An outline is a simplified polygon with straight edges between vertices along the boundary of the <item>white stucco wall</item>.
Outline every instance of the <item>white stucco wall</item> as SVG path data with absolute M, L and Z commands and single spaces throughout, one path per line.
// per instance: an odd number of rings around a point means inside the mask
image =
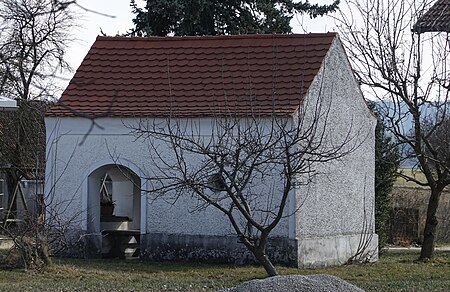
M 192 212 L 199 204 L 197 200 L 188 194 L 178 199 L 174 205 L 169 197 L 163 197 L 155 199 L 151 192 L 146 192 L 152 188 L 145 178 L 151 177 L 158 171 L 152 164 L 151 153 L 146 142 L 142 140 L 135 141 L 135 137 L 131 135 L 129 126 L 138 124 L 139 119 L 124 119 L 106 118 L 96 119 L 97 125 L 89 132 L 91 121 L 84 118 L 57 118 L 47 117 L 46 122 L 48 147 L 47 152 L 48 159 L 46 188 L 47 196 L 70 218 L 75 215 L 79 215 L 80 220 L 90 222 L 98 219 L 86 214 L 89 207 L 94 205 L 92 201 L 83 203 L 83 199 L 88 191 L 86 177 L 104 161 L 111 163 L 123 164 L 122 161 L 127 161 L 139 168 L 143 187 L 143 205 L 147 202 L 145 208 L 140 209 L 146 213 L 140 218 L 146 218 L 141 227 L 141 233 L 160 233 L 221 236 L 235 234 L 227 217 L 213 207 L 209 207 L 199 212 Z M 250 187 L 253 191 L 259 194 L 260 203 L 262 208 L 268 203 L 265 198 L 271 198 L 272 192 L 276 192 L 281 183 L 273 180 L 267 180 L 266 184 L 259 182 Z M 294 234 L 293 230 L 289 231 L 288 220 L 283 220 L 271 235 L 293 238 Z M 205 135 L 211 134 L 211 119 L 200 119 L 196 125 L 200 127 Z M 127 194 L 131 186 L 125 182 L 114 182 L 114 189 L 120 186 Z M 117 215 L 126 215 L 119 206 Z M 87 223 L 82 223 L 83 229 L 88 230 Z M 90 188 L 95 190 L 99 187 L 95 185 Z M 93 207 L 98 209 L 98 204 Z M 70 207 L 66 208 L 69 203 Z
M 374 129 L 377 121 L 367 108 L 364 100 L 340 41 L 336 39 L 330 49 L 322 67 L 310 88 L 307 96 L 309 107 L 316 103 L 320 95 L 320 102 L 325 105 L 329 105 L 331 110 L 327 114 L 327 118 L 320 121 L 326 124 L 326 142 L 336 146 L 343 144 L 348 134 L 352 141 L 343 149 L 356 148 L 340 159 L 327 162 L 315 166 L 316 175 L 312 183 L 297 190 L 297 205 L 300 209 L 295 219 L 297 234 L 299 240 L 306 238 L 358 235 L 362 232 L 364 223 L 370 224 L 369 232 L 374 232 Z
M 45 187 L 46 199 L 53 211 L 76 223 L 75 227 L 88 231 L 87 224 L 94 220 L 98 221 L 98 210 L 92 214 L 92 208 L 99 208 L 99 196 L 94 196 L 88 200 L 87 193 L 94 190 L 99 193 L 100 185 L 100 174 L 88 180 L 88 176 L 97 169 L 105 165 L 117 163 L 130 168 L 130 160 L 125 159 L 130 155 L 114 156 L 115 145 L 125 147 L 132 142 L 132 138 L 119 130 L 122 125 L 120 121 L 108 123 L 105 129 L 96 128 L 92 131 L 92 135 L 85 135 L 89 132 L 90 120 L 81 118 L 59 120 L 54 118 L 46 118 L 47 142 L 46 182 Z M 114 185 L 116 196 L 112 198 L 117 201 L 121 201 L 132 193 L 134 186 L 119 173 L 111 173 L 115 180 Z M 126 212 L 128 217 L 134 217 L 133 224 L 140 226 L 139 213 Z M 139 177 L 143 174 L 138 165 L 131 162 L 131 168 Z M 117 134 L 113 138 L 108 133 L 108 129 Z M 118 212 L 125 216 L 124 212 L 118 207 Z M 146 180 L 142 180 L 142 187 L 145 187 Z M 100 224 L 95 223 L 96 230 Z M 132 198 L 137 201 L 140 198 Z

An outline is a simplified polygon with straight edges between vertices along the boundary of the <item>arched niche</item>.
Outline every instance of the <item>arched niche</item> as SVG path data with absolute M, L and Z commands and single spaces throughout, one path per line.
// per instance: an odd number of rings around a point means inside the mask
M 139 175 L 133 170 L 140 170 L 128 162 L 127 166 L 115 163 L 105 163 L 93 166 L 85 181 L 83 196 L 83 208 L 85 208 L 83 223 L 83 228 L 88 235 L 90 248 L 96 249 L 91 251 L 94 254 L 101 255 L 102 251 L 105 252 L 105 231 L 112 233 L 117 230 L 116 234 L 135 234 L 137 239 L 142 232 L 145 232 L 145 221 L 146 203 L 144 189 L 144 185 Z M 110 186 L 108 188 L 115 206 L 112 216 L 102 216 L 100 209 L 102 184 L 106 176 L 108 177 Z

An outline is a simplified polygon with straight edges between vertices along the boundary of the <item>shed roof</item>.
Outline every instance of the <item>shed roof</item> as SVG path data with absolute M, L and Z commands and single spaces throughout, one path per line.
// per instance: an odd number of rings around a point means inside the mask
M 1 96 L 0 97 L 0 111 L 4 110 L 17 109 L 17 104 L 16 100 L 9 99 L 5 97 Z
M 336 35 L 335 33 L 319 34 L 213 36 L 199 37 L 153 37 L 145 38 L 131 37 L 98 37 L 86 56 L 58 103 L 47 112 L 47 116 L 90 116 L 94 117 L 109 116 L 123 117 L 138 116 L 209 116 L 230 113 L 241 115 L 255 113 L 264 115 L 273 113 L 283 115 L 292 114 L 296 111 L 318 71 Z
M 423 15 L 418 19 L 413 28 L 413 31 L 418 33 L 429 32 L 450 32 L 450 0 L 437 0 L 433 6 Z

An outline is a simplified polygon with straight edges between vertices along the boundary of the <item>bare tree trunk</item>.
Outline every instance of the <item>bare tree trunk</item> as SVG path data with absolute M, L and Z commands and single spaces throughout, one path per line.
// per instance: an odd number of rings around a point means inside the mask
M 267 273 L 269 277 L 275 276 L 279 275 L 279 274 L 275 267 L 270 260 L 266 253 L 266 251 L 265 244 L 262 247 L 254 249 L 250 249 L 258 261 L 263 267 Z
M 36 239 L 36 243 L 38 246 L 38 251 L 40 259 L 43 261 L 44 267 L 50 266 L 52 264 L 52 260 L 51 260 L 49 248 L 48 239 L 45 235 L 43 235 L 41 231 L 37 231 Z
M 426 221 L 424 231 L 424 236 L 420 255 L 419 260 L 431 259 L 433 255 L 434 249 L 434 245 L 436 234 L 436 229 L 438 222 L 436 216 L 437 209 L 439 205 L 439 199 L 442 191 L 440 188 L 436 189 L 437 188 L 432 188 L 431 194 L 428 205 Z

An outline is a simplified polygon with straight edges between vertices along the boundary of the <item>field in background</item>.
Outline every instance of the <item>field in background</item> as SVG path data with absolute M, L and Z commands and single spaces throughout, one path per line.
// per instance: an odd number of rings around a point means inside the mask
M 210 265 L 175 263 L 151 263 L 147 262 L 116 260 L 87 260 L 55 259 L 55 265 L 45 274 L 35 274 L 18 270 L 0 271 L 0 291 L 149 291 L 215 291 L 224 287 L 231 287 L 241 282 L 252 279 L 266 277 L 263 268 L 252 266 L 237 267 L 226 265 Z M 427 263 L 416 263 L 415 259 L 419 256 L 417 252 L 389 252 L 383 254 L 378 264 L 352 265 L 321 269 L 301 269 L 278 267 L 281 274 L 301 274 L 301 275 L 326 273 L 340 277 L 366 290 L 389 291 L 448 291 L 450 284 L 450 252 L 437 252 L 435 259 Z
M 404 168 L 405 169 L 398 169 L 400 170 L 398 171 L 407 176 L 412 177 L 416 179 L 421 182 L 425 183 L 426 179 L 424 175 L 421 171 L 417 170 L 408 169 Z M 406 181 L 404 178 L 398 177 L 394 184 L 396 186 L 403 187 L 420 188 L 424 188 L 428 189 L 428 188 L 420 186 L 419 185 L 415 183 L 410 181 Z

